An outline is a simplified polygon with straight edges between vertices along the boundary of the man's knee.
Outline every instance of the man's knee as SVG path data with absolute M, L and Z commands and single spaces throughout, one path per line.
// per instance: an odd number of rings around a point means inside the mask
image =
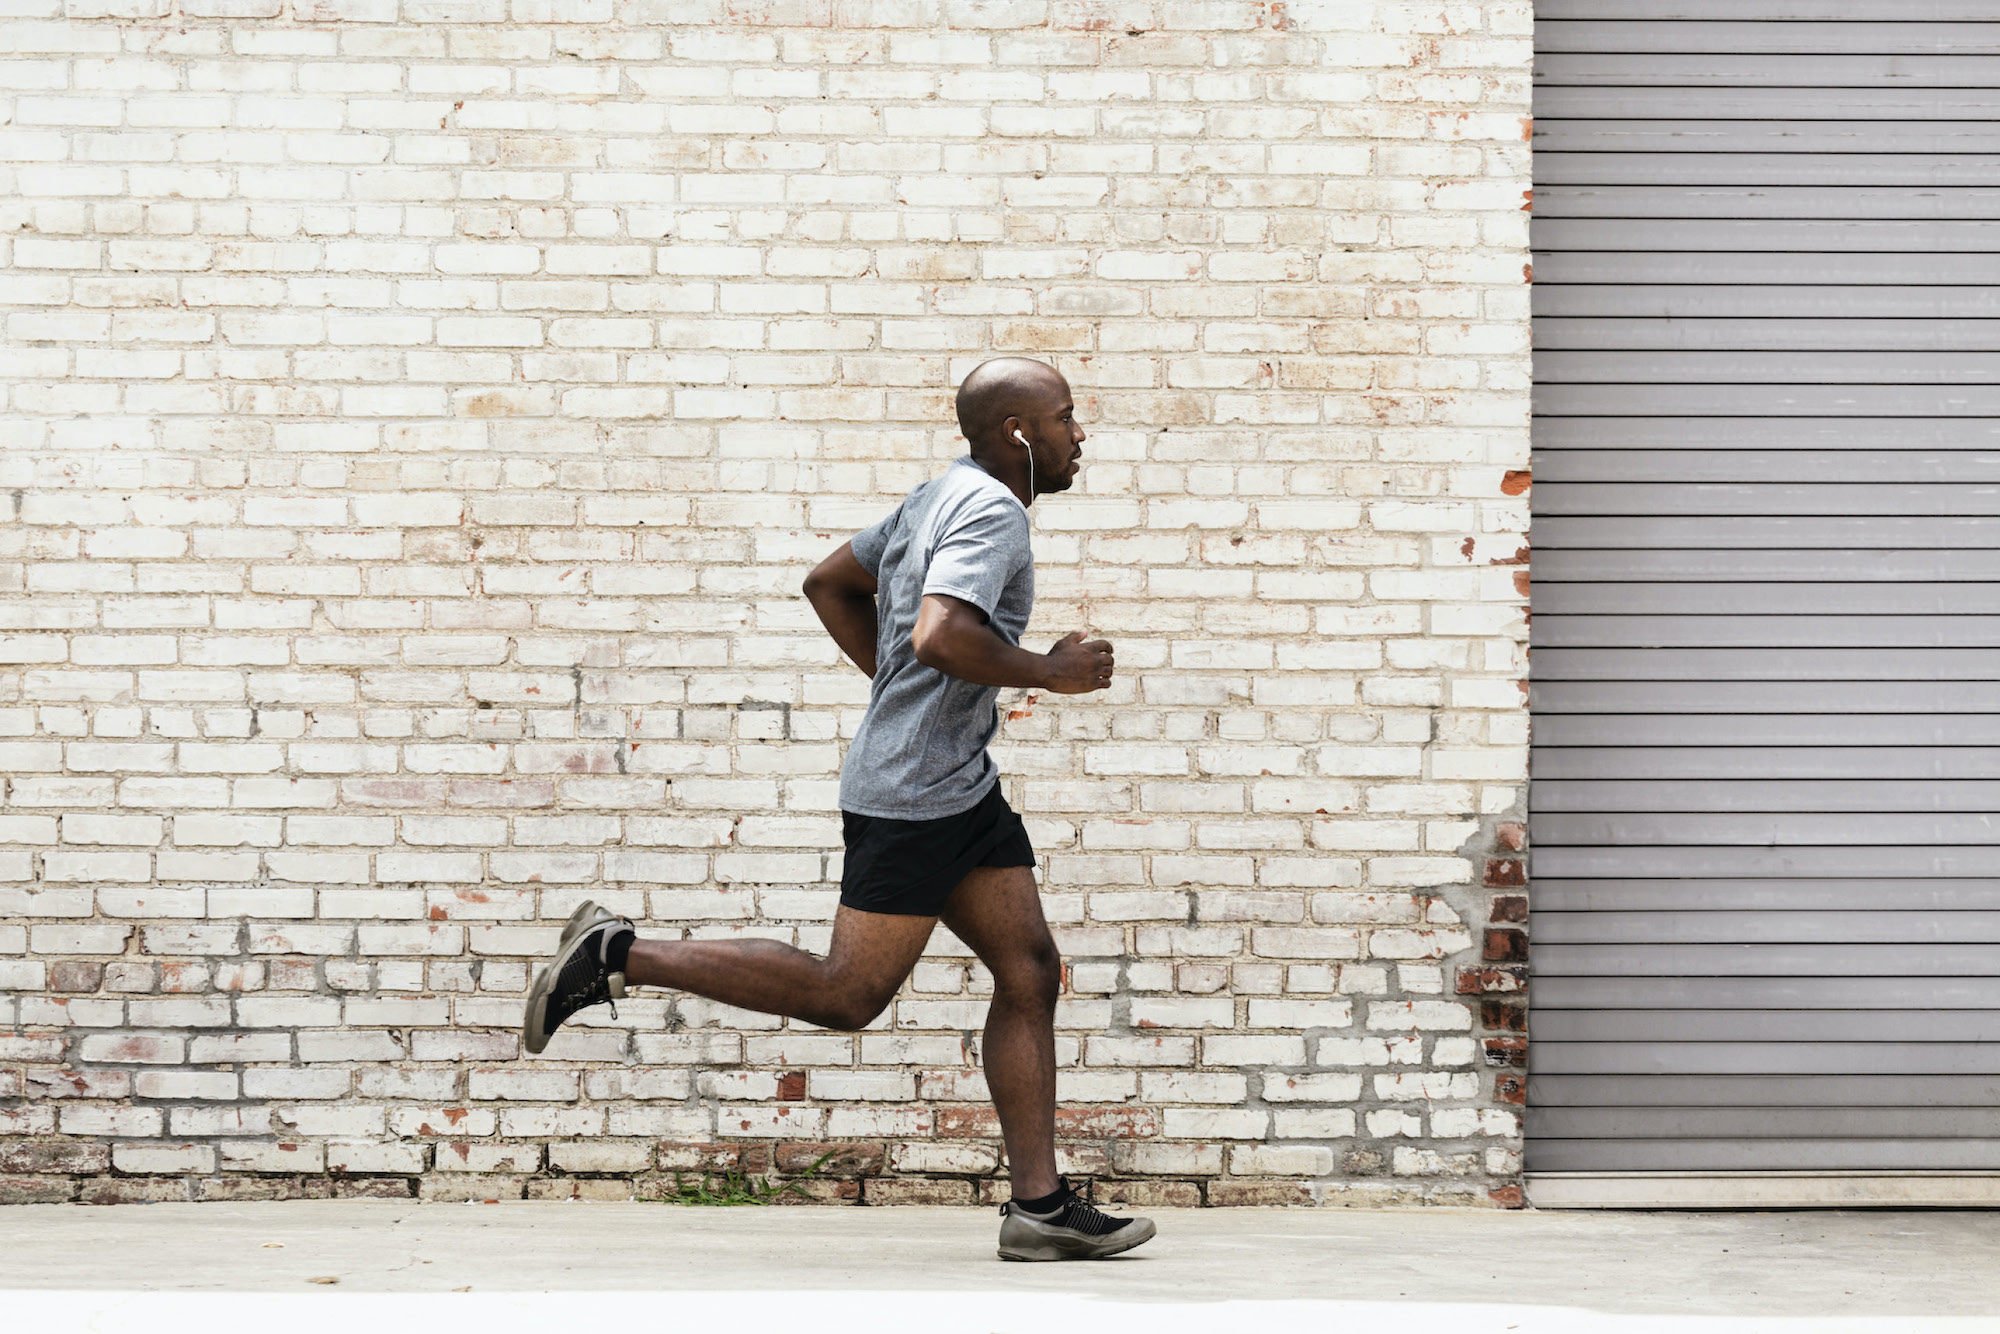
M 828 1000 L 822 1022 L 823 1026 L 842 1031 L 851 1031 L 865 1028 L 884 1012 L 893 998 L 894 990 L 883 990 L 879 988 L 859 988 L 837 993 Z
M 1056 1005 L 1062 986 L 1062 960 L 1053 940 L 1046 938 L 1026 947 L 995 972 L 996 986 L 1006 991 L 1016 1001 L 1050 1009 Z

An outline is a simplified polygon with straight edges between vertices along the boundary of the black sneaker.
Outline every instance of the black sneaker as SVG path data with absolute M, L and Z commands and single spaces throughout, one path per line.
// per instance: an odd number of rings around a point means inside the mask
M 1156 1236 L 1156 1228 L 1150 1219 L 1132 1217 L 1120 1218 L 1105 1213 L 1068 1190 L 1067 1180 L 1062 1181 L 1068 1198 L 1052 1215 L 1028 1214 L 1012 1201 L 1001 1206 L 1002 1222 L 997 1253 L 1002 1260 L 1041 1261 L 1103 1258 L 1133 1249 Z
M 630 920 L 615 916 L 588 899 L 579 906 L 565 925 L 554 961 L 540 969 L 528 994 L 522 1029 L 522 1041 L 527 1052 L 537 1054 L 544 1050 L 555 1030 L 577 1012 L 594 1004 L 609 1003 L 616 1018 L 615 1000 L 626 995 L 625 975 L 608 969 L 605 958 L 610 941 L 620 933 L 634 929 Z

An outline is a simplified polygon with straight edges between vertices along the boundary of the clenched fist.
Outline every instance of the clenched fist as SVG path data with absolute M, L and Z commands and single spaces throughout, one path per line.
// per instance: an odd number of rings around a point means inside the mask
M 1048 667 L 1043 687 L 1058 694 L 1081 694 L 1109 687 L 1114 673 L 1114 652 L 1110 642 L 1102 639 L 1084 642 L 1084 632 L 1078 631 L 1066 636 L 1055 644 L 1046 656 Z

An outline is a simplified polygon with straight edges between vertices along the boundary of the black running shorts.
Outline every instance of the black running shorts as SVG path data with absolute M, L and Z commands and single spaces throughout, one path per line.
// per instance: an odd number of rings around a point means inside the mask
M 974 867 L 1034 866 L 1035 854 L 1020 817 L 1009 807 L 997 782 L 970 810 L 937 819 L 901 820 L 843 812 L 845 850 L 840 903 L 866 912 L 937 917 L 954 889 Z

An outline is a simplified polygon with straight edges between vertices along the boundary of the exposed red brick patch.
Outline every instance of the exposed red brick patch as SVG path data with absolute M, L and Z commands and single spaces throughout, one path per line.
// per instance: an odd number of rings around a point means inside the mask
M 1488 887 L 1510 887 L 1526 885 L 1525 863 L 1516 859 L 1495 858 L 1486 860 L 1483 883 Z
M 88 993 L 97 991 L 102 983 L 105 969 L 103 963 L 94 961 L 64 960 L 52 964 L 49 969 L 49 989 L 55 992 Z
M 1463 995 L 1520 993 L 1527 989 L 1527 976 L 1525 968 L 1467 968 L 1459 968 L 1456 977 L 1456 991 Z
M 964 1205 L 972 1203 L 974 1196 L 972 1183 L 960 1180 L 925 1180 L 880 1178 L 867 1181 L 862 1189 L 867 1203 L 887 1205 Z
M 832 1178 L 847 1178 L 878 1175 L 883 1169 L 885 1154 L 883 1145 L 864 1143 L 785 1142 L 775 1146 L 774 1157 L 778 1171 L 788 1173 L 805 1172 L 823 1157 L 827 1160 L 818 1168 L 816 1176 Z
M 1524 923 L 1528 920 L 1529 900 L 1523 895 L 1496 895 L 1491 900 L 1490 920 L 1494 922 Z
M 1313 1204 L 1309 1183 L 1294 1181 L 1216 1180 L 1209 1183 L 1206 1199 L 1211 1206 L 1296 1206 Z
M 942 1107 L 937 1109 L 935 1116 L 935 1135 L 939 1138 L 999 1138 L 998 1116 L 989 1108 L 965 1107 Z
M 69 1200 L 75 1188 L 73 1179 L 60 1176 L 0 1176 L 0 1205 L 63 1202 Z
M 1160 1134 L 1158 1120 L 1152 1111 L 1141 1108 L 1106 1107 L 1102 1108 L 1059 1108 L 1056 1114 L 1056 1133 L 1059 1138 L 1150 1138 Z
M 666 1141 L 658 1144 L 657 1161 L 661 1169 L 672 1171 L 724 1171 L 739 1168 L 746 1173 L 759 1173 L 769 1170 L 769 1147 L 764 1145 L 745 1145 L 711 1142 L 684 1142 Z

